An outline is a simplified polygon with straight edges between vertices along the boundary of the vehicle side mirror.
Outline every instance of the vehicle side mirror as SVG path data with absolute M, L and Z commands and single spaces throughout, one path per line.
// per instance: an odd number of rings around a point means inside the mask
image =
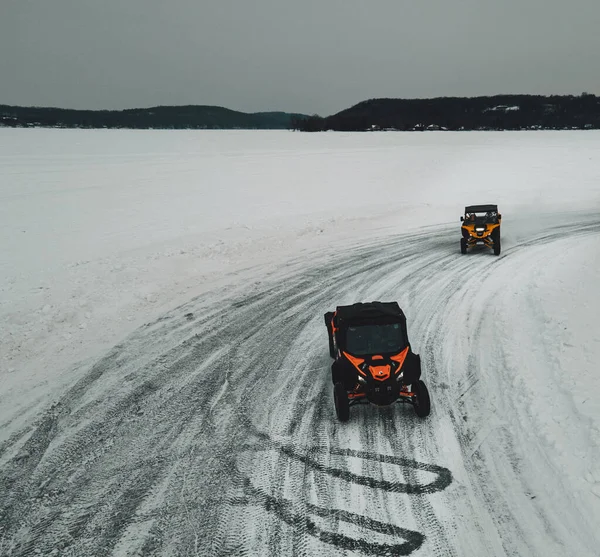
M 460 218 L 461 223 L 462 222 L 464 221 L 464 217 L 462 215 Z
M 498 214 L 498 220 L 501 220 L 502 216 L 501 214 Z

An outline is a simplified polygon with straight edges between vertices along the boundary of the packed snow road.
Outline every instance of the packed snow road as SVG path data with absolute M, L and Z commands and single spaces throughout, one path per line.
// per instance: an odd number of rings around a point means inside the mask
M 575 243 L 597 242 L 600 224 L 595 216 L 580 215 L 572 224 L 538 230 L 521 241 L 506 241 L 499 259 L 487 252 L 459 255 L 457 227 L 434 227 L 326 252 L 306 254 L 265 277 L 258 268 L 253 281 L 213 291 L 144 326 L 101 359 L 35 424 L 0 445 L 0 555 L 408 555 L 423 556 L 540 555 L 594 555 L 599 542 L 595 528 L 598 510 L 594 498 L 579 497 L 553 457 L 552 446 L 536 426 L 536 394 L 528 387 L 544 383 L 534 364 L 525 369 L 517 367 L 542 348 L 536 323 L 527 328 L 521 319 L 532 319 L 534 310 L 512 296 L 531 272 Z M 335 421 L 324 315 L 338 304 L 375 300 L 398 300 L 407 315 L 412 348 L 423 357 L 424 376 L 432 396 L 432 415 L 423 421 L 408 407 L 353 407 L 347 425 Z M 552 376 L 548 380 L 553 386 L 562 379 Z M 529 338 L 518 340 L 524 329 Z

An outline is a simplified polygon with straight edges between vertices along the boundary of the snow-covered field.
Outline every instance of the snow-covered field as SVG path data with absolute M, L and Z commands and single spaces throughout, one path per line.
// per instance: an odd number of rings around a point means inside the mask
M 595 132 L 298 134 L 291 132 L 0 130 L 0 555 L 237 555 L 594 556 L 600 546 L 600 324 L 600 134 Z M 413 349 L 421 354 L 434 405 L 430 418 L 419 422 L 409 408 L 351 408 L 351 421 L 341 426 L 334 418 L 324 313 L 341 303 L 396 299 L 406 312 Z M 487 252 L 459 255 L 459 217 L 465 204 L 497 203 L 502 213 L 503 253 L 497 258 Z

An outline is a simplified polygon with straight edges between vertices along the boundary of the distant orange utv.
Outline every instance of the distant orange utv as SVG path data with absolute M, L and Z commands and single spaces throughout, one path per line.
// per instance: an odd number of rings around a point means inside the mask
M 497 205 L 487 204 L 489 205 L 475 205 L 465 207 L 465 215 L 460 217 L 462 224 L 461 228 L 462 236 L 460 243 L 461 253 L 466 254 L 468 249 L 472 248 L 478 244 L 482 244 L 487 247 L 493 249 L 494 255 L 500 255 L 501 247 L 500 229 L 501 219 Z

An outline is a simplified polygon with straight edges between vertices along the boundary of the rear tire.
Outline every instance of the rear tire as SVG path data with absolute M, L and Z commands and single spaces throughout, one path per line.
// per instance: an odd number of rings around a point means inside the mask
M 416 395 L 416 399 L 413 406 L 417 416 L 422 418 L 427 417 L 430 413 L 430 396 L 427 388 L 425 384 L 421 379 L 416 384 L 412 385 L 412 390 Z
M 493 247 L 494 255 L 498 256 L 499 255 L 500 255 L 501 250 L 500 229 L 498 228 L 494 231 L 493 242 Z
M 349 419 L 349 401 L 346 390 L 344 386 L 341 382 L 336 382 L 334 386 L 334 399 L 336 414 L 339 421 L 343 422 L 347 422 Z
M 467 241 L 465 238 L 461 238 L 460 243 L 461 254 L 466 254 L 467 252 Z

